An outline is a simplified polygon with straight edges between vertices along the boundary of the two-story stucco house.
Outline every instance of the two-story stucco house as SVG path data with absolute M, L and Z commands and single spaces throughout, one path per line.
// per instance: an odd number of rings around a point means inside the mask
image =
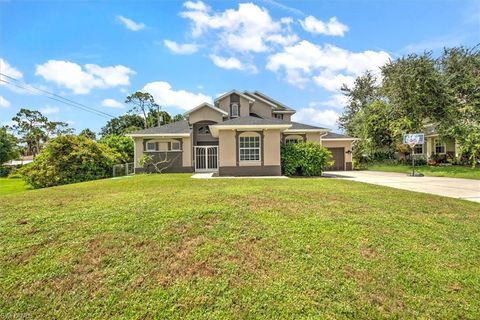
M 144 155 L 148 155 L 156 162 L 169 165 L 164 172 L 197 172 L 216 171 L 221 176 L 244 176 L 257 175 L 270 176 L 281 175 L 280 153 L 281 143 L 294 143 L 298 141 L 312 141 L 320 143 L 331 150 L 335 163 L 332 170 L 352 170 L 352 142 L 356 139 L 331 132 L 327 129 L 290 121 L 295 110 L 259 92 L 241 92 L 233 90 L 215 99 L 214 104 L 204 103 L 184 113 L 185 120 L 134 132 L 128 135 L 134 139 L 135 149 L 135 172 L 155 171 L 152 166 L 141 166 L 138 160 Z

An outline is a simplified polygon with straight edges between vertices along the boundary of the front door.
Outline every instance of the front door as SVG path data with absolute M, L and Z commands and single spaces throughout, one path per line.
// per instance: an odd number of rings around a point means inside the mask
M 218 170 L 218 146 L 195 146 L 194 152 L 195 172 L 210 172 Z

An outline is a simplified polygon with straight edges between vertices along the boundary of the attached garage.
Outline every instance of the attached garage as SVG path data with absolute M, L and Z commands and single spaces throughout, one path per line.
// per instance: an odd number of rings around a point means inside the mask
M 355 139 L 347 136 L 331 132 L 330 132 L 321 138 L 321 142 L 323 146 L 330 150 L 334 161 L 334 165 L 329 169 L 335 171 L 352 170 L 352 144 Z
M 326 148 L 332 153 L 332 157 L 334 161 L 334 163 L 330 170 L 338 171 L 342 171 L 345 170 L 345 148 L 340 148 L 336 147 L 338 148 Z

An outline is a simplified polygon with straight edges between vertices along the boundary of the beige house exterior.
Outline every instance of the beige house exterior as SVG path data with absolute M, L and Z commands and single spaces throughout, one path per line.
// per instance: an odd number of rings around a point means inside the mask
M 434 157 L 447 157 L 447 155 L 452 156 L 459 157 L 460 153 L 458 143 L 453 139 L 443 139 L 438 133 L 435 124 L 427 124 L 424 129 L 424 144 L 415 146 L 413 153 L 417 156 L 422 156 L 427 159 L 430 159 Z
M 356 139 L 331 132 L 328 129 L 290 121 L 295 110 L 257 91 L 251 92 L 233 90 L 215 99 L 214 104 L 204 103 L 185 113 L 185 120 L 134 132 L 128 135 L 134 140 L 134 162 L 135 172 L 153 172 L 156 168 L 141 165 L 138 160 L 146 154 L 165 167 L 162 172 L 217 172 L 221 176 L 274 176 L 281 175 L 280 151 L 282 143 L 294 143 L 300 141 L 312 141 L 323 145 L 332 151 L 334 163 L 332 170 L 352 170 L 352 142 Z

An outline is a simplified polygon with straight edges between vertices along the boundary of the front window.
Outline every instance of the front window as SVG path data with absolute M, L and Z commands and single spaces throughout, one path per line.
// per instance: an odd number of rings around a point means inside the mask
M 176 141 L 175 141 L 171 143 L 171 150 L 174 151 L 179 151 L 181 150 L 181 146 L 180 142 Z
M 275 114 L 277 113 L 273 114 L 274 116 L 274 118 L 278 119 L 282 119 L 283 121 L 283 114 Z
M 302 142 L 303 141 L 303 137 L 299 135 L 291 135 L 293 136 L 288 136 L 285 138 L 285 142 L 286 144 Z
M 435 149 L 435 153 L 440 154 L 444 154 L 445 152 L 445 143 L 444 143 L 439 139 L 435 139 L 434 141 Z
M 416 146 L 415 144 L 414 150 L 414 154 L 423 154 L 423 144 L 417 144 Z
M 198 134 L 203 135 L 209 135 L 210 133 L 209 126 L 207 125 L 203 126 L 200 126 L 198 129 Z
M 232 105 L 231 103 L 231 117 L 238 117 L 239 115 L 239 105 L 237 103 L 233 103 Z
M 240 136 L 239 143 L 239 157 L 240 161 L 260 161 L 260 136 Z
M 156 151 L 157 147 L 157 146 L 156 142 L 147 142 L 146 145 L 146 151 Z

